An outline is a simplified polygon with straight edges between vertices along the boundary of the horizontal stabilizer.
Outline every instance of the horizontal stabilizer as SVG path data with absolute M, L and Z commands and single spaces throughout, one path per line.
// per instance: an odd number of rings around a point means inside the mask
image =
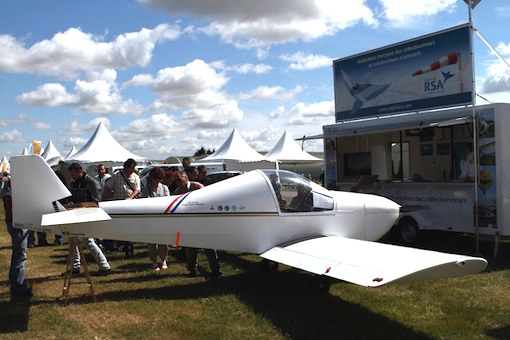
M 78 208 L 71 210 L 47 214 L 43 215 L 41 224 L 44 228 L 44 226 L 52 226 L 72 224 L 77 224 L 89 222 L 104 221 L 112 219 L 103 209 L 99 208 Z
M 271 249 L 259 256 L 264 258 L 314 273 L 328 276 L 363 286 L 375 287 L 392 282 L 446 278 L 478 273 L 486 268 L 488 262 L 482 258 L 451 254 L 366 241 L 330 236 L 311 239 Z

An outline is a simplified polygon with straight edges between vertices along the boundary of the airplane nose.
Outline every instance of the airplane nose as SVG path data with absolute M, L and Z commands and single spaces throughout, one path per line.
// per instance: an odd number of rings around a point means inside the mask
M 384 197 L 373 195 L 365 195 L 364 203 L 365 207 L 365 236 L 366 240 L 374 241 L 379 239 L 387 233 L 396 222 L 400 213 L 400 205 Z

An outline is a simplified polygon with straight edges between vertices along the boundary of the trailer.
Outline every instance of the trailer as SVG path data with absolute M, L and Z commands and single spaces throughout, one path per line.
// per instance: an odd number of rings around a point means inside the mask
M 387 197 L 404 206 L 419 206 L 419 209 L 402 214 L 394 229 L 403 243 L 412 244 L 418 240 L 422 230 L 441 230 L 493 237 L 496 242 L 503 236 L 510 236 L 510 124 L 510 104 L 493 104 L 481 106 L 407 113 L 349 121 L 342 121 L 323 127 L 325 155 L 325 186 L 339 190 L 367 192 Z

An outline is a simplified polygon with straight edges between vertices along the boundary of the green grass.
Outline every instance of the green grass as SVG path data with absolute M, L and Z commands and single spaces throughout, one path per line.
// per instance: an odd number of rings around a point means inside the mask
M 107 253 L 113 273 L 106 277 L 92 277 L 98 301 L 93 304 L 85 284 L 71 285 L 69 305 L 64 306 L 59 300 L 62 290 L 63 280 L 60 274 L 65 269 L 67 246 L 29 248 L 26 277 L 33 286 L 35 296 L 29 303 L 10 302 L 7 277 L 10 260 L 10 241 L 4 223 L 0 221 L 0 299 L 0 339 L 38 338 L 81 339 L 116 339 L 120 338 L 149 339 L 290 339 L 501 339 L 510 338 L 510 244 L 501 242 L 499 259 L 492 260 L 492 243 L 483 243 L 480 251 L 490 259 L 489 269 L 481 274 L 460 278 L 392 285 L 371 289 L 336 281 L 328 294 L 312 294 L 308 287 L 310 274 L 283 266 L 276 273 L 266 274 L 260 272 L 258 256 L 231 252 L 219 253 L 224 277 L 213 281 L 186 277 L 185 265 L 172 258 L 168 270 L 157 275 L 151 271 L 144 244 L 136 244 L 134 259 L 125 259 L 122 251 Z M 474 242 L 471 238 L 454 234 L 428 233 L 421 246 L 433 249 L 470 253 L 474 248 Z M 201 253 L 198 260 L 207 269 L 207 262 Z M 97 265 L 90 260 L 91 269 L 96 271 Z

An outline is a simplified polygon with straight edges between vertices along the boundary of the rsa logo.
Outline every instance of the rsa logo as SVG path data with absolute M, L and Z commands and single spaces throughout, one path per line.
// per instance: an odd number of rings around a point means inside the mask
M 447 72 L 441 71 L 443 78 L 442 80 L 433 79 L 424 81 L 424 91 L 425 93 L 442 91 L 444 89 L 444 85 L 448 79 L 452 78 L 455 75 L 450 73 L 450 71 Z

